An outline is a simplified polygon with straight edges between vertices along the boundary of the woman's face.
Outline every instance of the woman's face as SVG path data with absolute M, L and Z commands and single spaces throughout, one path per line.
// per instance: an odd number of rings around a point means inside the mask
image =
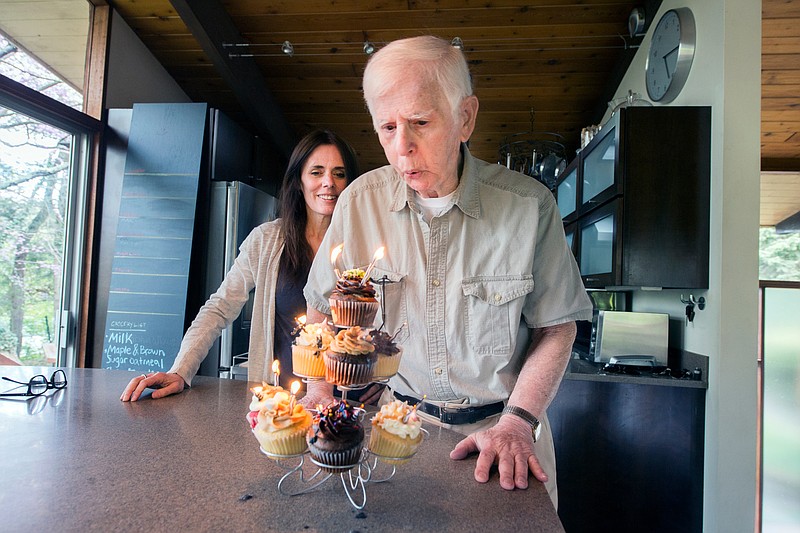
M 321 145 L 314 150 L 306 161 L 302 169 L 301 186 L 309 216 L 313 213 L 323 216 L 331 216 L 339 196 L 347 184 L 347 178 L 343 159 L 336 145 Z

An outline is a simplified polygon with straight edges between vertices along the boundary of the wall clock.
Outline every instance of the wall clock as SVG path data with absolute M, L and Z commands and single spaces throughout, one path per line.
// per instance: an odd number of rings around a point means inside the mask
M 692 11 L 686 7 L 668 10 L 660 19 L 654 31 L 650 42 L 646 65 L 646 89 L 651 100 L 666 103 L 672 101 L 679 93 L 687 80 L 694 56 L 696 44 L 696 33 L 694 17 Z

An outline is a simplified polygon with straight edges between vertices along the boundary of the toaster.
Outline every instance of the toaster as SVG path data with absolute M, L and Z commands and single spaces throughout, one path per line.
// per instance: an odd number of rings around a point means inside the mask
M 619 361 L 632 358 L 626 356 L 638 356 L 634 359 L 645 359 L 653 361 L 656 366 L 666 366 L 668 362 L 668 336 L 669 314 L 600 310 L 594 315 L 589 350 L 589 359 L 594 362 L 605 363 L 610 361 L 612 357 Z

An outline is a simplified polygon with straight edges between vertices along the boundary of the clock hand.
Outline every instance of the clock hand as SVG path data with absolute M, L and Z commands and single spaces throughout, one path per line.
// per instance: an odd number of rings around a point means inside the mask
M 671 58 L 678 53 L 679 46 L 677 46 L 663 56 L 663 59 L 667 73 L 668 77 L 671 78 L 672 76 L 672 70 L 669 63 L 668 58 Z

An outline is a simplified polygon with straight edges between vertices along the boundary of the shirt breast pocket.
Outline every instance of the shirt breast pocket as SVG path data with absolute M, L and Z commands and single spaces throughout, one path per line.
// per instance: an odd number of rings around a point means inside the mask
M 409 337 L 409 328 L 407 322 L 406 275 L 374 267 L 370 277 L 373 281 L 373 285 L 376 289 L 381 306 L 376 319 L 376 327 L 380 327 L 383 322 L 385 312 L 385 320 L 384 331 L 393 336 L 402 326 L 402 330 L 395 339 L 396 344 L 401 344 Z
M 462 286 L 464 298 L 466 330 L 471 347 L 480 355 L 491 355 L 503 356 L 511 354 L 513 342 L 516 338 L 525 297 L 533 291 L 534 283 L 532 275 L 521 275 L 519 276 L 482 276 L 462 279 Z

